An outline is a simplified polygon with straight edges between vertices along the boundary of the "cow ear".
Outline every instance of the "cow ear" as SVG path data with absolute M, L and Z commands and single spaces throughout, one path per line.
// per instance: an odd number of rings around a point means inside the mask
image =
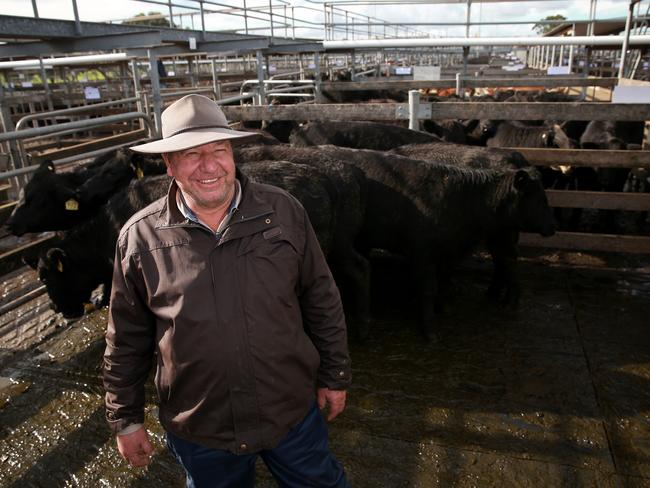
M 59 248 L 52 248 L 47 251 L 46 257 L 46 261 L 50 269 L 54 269 L 60 273 L 64 272 L 64 263 L 66 262 L 67 258 L 64 251 Z
M 517 170 L 514 177 L 514 187 L 519 191 L 523 189 L 530 180 L 530 175 L 524 170 Z

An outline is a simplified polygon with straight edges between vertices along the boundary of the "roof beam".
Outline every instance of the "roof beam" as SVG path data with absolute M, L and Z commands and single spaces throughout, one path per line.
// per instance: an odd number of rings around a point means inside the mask
M 33 42 L 11 43 L 0 46 L 0 57 L 37 56 L 97 51 L 105 51 L 115 49 L 126 49 L 134 47 L 153 46 L 162 44 L 160 33 L 155 31 L 146 31 L 144 32 L 88 37 L 40 42 Z
M 54 39 L 77 38 L 74 21 L 0 15 L 0 35 L 4 38 L 29 39 Z M 197 31 L 146 26 L 87 22 L 80 22 L 82 35 L 91 37 L 127 33 L 138 33 L 144 31 L 150 31 L 159 32 L 163 42 L 177 42 L 186 41 L 191 37 L 208 41 L 243 39 L 248 38 L 245 34 L 205 32 L 205 39 L 202 31 Z

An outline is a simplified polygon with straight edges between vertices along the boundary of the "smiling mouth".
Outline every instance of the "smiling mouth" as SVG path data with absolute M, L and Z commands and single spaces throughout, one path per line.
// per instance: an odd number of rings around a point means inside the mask
M 219 177 L 215 177 L 217 178 L 207 179 L 199 179 L 198 181 L 202 184 L 210 184 L 216 182 L 221 178 Z

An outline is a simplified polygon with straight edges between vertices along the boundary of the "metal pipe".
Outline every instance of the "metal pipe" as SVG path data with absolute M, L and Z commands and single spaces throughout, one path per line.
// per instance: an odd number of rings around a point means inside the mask
M 342 40 L 336 41 L 323 41 L 323 47 L 327 50 L 365 48 L 402 48 L 425 47 L 452 47 L 475 46 L 535 46 L 570 45 L 605 46 L 614 46 L 621 45 L 624 41 L 620 36 L 576 36 L 574 37 L 512 37 L 490 38 L 436 38 L 359 40 L 349 41 Z M 650 35 L 630 36 L 629 45 L 641 45 L 650 43 Z
M 111 54 L 94 55 L 78 56 L 74 56 L 54 58 L 45 58 L 42 60 L 45 67 L 51 67 L 57 65 L 90 64 L 97 62 L 113 62 L 126 60 L 128 57 L 127 53 L 115 53 Z M 0 69 L 19 68 L 36 68 L 40 66 L 39 59 L 28 59 L 30 60 L 12 61 L 0 62 Z
M 626 53 L 628 48 L 630 35 L 630 29 L 631 21 L 633 14 L 634 4 L 640 0 L 630 0 L 627 17 L 626 20 L 624 41 L 622 46 L 620 62 L 618 77 L 619 80 L 623 78 L 625 69 Z
M 77 107 L 70 108 L 32 114 L 27 115 L 18 120 L 15 127 L 16 131 L 21 130 L 25 123 L 29 121 L 41 118 L 53 117 L 63 115 L 75 114 L 96 109 L 96 108 L 103 107 L 125 103 L 136 102 L 140 100 L 138 96 L 128 98 L 99 103 Z
M 191 94 L 200 93 L 210 93 L 214 94 L 214 91 L 212 87 L 208 88 L 195 88 L 188 90 L 184 90 L 173 92 L 160 93 L 160 97 L 161 99 L 165 98 L 169 98 L 180 97 Z
M 216 60 L 214 58 L 210 60 L 212 61 L 211 62 L 213 81 L 213 87 L 217 100 L 222 98 L 221 86 L 218 75 L 216 64 Z
M 264 81 L 263 58 L 263 54 L 261 50 L 256 51 L 257 70 L 258 82 L 259 104 L 266 105 L 266 99 L 264 91 L 265 90 Z
M 153 49 L 149 49 L 148 53 L 150 69 L 149 70 L 153 101 L 153 105 L 155 125 L 158 135 L 162 134 L 162 124 L 161 117 L 162 105 L 159 76 L 157 64 L 157 57 Z
M 409 112 L 409 129 L 414 130 L 419 130 L 419 107 L 420 95 L 418 90 L 410 90 L 408 93 L 409 97 L 408 100 Z
M 32 0 L 32 7 L 33 9 L 34 17 L 38 19 L 39 17 L 39 15 L 36 0 Z
M 75 21 L 75 30 L 77 35 L 81 35 L 82 33 L 81 25 L 79 17 L 77 5 L 76 0 L 72 0 L 73 10 Z
M 150 131 L 150 135 L 155 133 L 150 119 L 145 113 L 139 112 L 128 112 L 128 113 L 113 115 L 70 122 L 49 126 L 25 129 L 18 131 L 12 131 L 0 133 L 0 142 L 20 140 L 45 135 L 49 135 L 70 129 L 82 130 L 107 124 L 124 122 L 140 118 L 144 120 Z
M 248 35 L 248 18 L 247 11 L 246 0 L 243 0 L 244 6 L 244 14 L 245 30 L 245 34 Z
M 240 101 L 249 99 L 253 99 L 258 96 L 258 93 L 250 93 L 246 95 L 241 95 L 237 96 L 224 98 L 216 101 L 215 103 L 219 105 L 223 105 L 237 101 Z

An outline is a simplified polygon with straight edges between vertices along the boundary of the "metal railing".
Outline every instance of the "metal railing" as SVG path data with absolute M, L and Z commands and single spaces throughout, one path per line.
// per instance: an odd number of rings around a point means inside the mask
M 42 127 L 17 130 L 3 133 L 0 133 L 0 143 L 15 141 L 21 141 L 25 139 L 38 138 L 44 136 L 62 135 L 114 123 L 126 122 L 133 120 L 142 120 L 147 127 L 150 137 L 156 133 L 151 120 L 148 115 L 142 112 L 129 112 L 127 113 L 95 118 Z M 17 165 L 14 160 L 12 170 L 0 173 L 0 181 L 33 172 L 39 167 L 38 165 L 24 166 L 20 160 Z

